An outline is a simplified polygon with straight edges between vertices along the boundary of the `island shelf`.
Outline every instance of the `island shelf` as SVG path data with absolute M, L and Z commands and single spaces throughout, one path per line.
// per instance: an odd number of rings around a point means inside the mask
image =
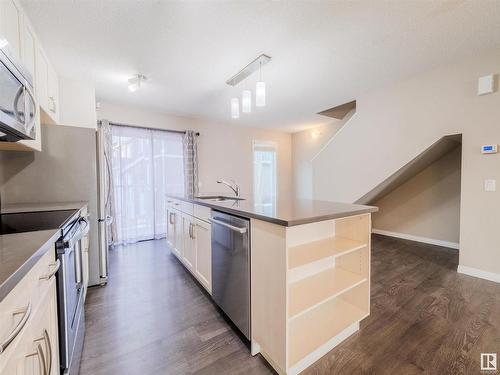
M 298 374 L 359 329 L 359 322 L 370 314 L 370 254 L 371 214 L 367 213 L 289 227 L 285 227 L 258 220 L 252 220 L 252 254 L 251 258 L 252 272 L 252 354 L 261 353 L 280 374 Z

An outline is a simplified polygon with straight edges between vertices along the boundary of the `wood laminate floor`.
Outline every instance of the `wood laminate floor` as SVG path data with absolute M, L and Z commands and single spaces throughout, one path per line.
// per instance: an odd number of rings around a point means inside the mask
M 372 266 L 371 315 L 361 323 L 361 330 L 326 355 L 303 373 L 305 375 L 324 374 L 480 374 L 480 352 L 498 353 L 500 361 L 500 285 L 456 273 L 459 252 L 440 247 L 374 235 L 372 246 Z M 80 375 L 260 374 L 274 374 L 261 356 L 251 357 L 247 348 L 222 318 L 201 288 L 168 250 L 165 241 L 148 241 L 115 250 L 110 253 L 110 282 L 105 288 L 89 288 L 86 307 L 87 330 Z

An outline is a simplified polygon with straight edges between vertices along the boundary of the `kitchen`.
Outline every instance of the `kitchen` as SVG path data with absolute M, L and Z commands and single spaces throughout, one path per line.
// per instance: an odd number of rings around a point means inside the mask
M 481 226 L 474 218 L 497 201 L 497 133 L 492 120 L 498 112 L 497 74 L 499 57 L 487 35 L 498 36 L 499 4 L 456 4 L 442 11 L 447 22 L 440 22 L 438 4 L 378 4 L 388 11 L 387 19 L 365 2 L 347 5 L 336 3 L 146 3 L 124 2 L 78 3 L 2 0 L 0 7 L 0 317 L 0 374 L 123 374 L 316 373 L 335 374 L 371 372 L 453 371 L 461 361 L 453 341 L 477 319 L 482 330 L 466 352 L 462 373 L 471 373 L 488 365 L 479 354 L 500 352 L 494 331 L 499 325 L 497 253 L 494 211 Z M 411 35 L 412 52 L 428 42 L 408 26 L 426 21 L 436 35 L 457 34 L 451 41 L 460 60 L 451 63 L 452 52 L 436 53 L 437 37 L 419 61 L 405 49 L 394 49 L 404 35 Z M 328 17 L 337 17 L 337 24 L 367 22 L 360 32 L 336 29 Z M 340 64 L 324 47 L 335 41 L 349 66 Z M 401 69 L 390 73 L 384 58 L 397 52 Z M 457 35 L 472 30 L 482 37 L 473 45 Z M 426 90 L 446 98 L 440 109 Z M 424 357 L 413 351 L 416 344 L 435 354 Z M 305 63 L 296 58 L 297 49 L 313 57 Z M 381 25 L 394 25 L 401 33 L 384 33 Z M 481 133 L 470 127 L 470 118 L 480 119 Z M 460 21 L 467 12 L 484 20 L 481 24 L 472 16 L 465 25 Z M 374 154 L 372 142 L 385 142 L 386 148 Z M 305 27 L 312 18 L 318 20 L 318 31 Z M 246 24 L 256 32 L 245 44 Z M 415 102 L 429 110 L 424 122 Z M 369 55 L 382 74 L 373 74 Z M 209 14 L 223 27 L 214 30 Z M 480 316 L 483 303 L 492 308 Z M 374 45 L 362 44 L 372 34 Z M 326 74 L 336 60 L 333 76 Z M 416 123 L 428 133 L 414 130 Z

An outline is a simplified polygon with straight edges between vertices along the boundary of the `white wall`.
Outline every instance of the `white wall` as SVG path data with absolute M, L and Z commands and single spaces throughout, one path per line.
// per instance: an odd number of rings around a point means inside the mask
M 330 142 L 334 136 L 351 117 L 356 112 L 352 109 L 342 120 L 332 119 L 331 122 L 292 134 L 292 158 L 293 184 L 294 196 L 299 198 L 308 199 L 313 199 L 313 178 L 312 163 L 314 158 L 328 142 Z
M 101 102 L 98 118 L 120 123 L 163 129 L 182 130 L 191 129 L 201 132 L 198 139 L 200 192 L 221 192 L 232 193 L 229 189 L 216 183 L 217 178 L 234 179 L 241 187 L 242 196 L 251 197 L 253 193 L 253 163 L 252 144 L 253 140 L 263 140 L 272 141 L 277 144 L 278 170 L 278 196 L 282 199 L 289 199 L 292 195 L 291 144 L 291 134 L 279 131 L 242 126 L 235 121 L 234 123 L 220 124 L 193 118 L 171 115 L 127 106 Z
M 96 124 L 97 120 L 95 108 L 96 104 L 95 93 L 95 89 L 93 84 L 87 81 L 82 81 L 61 77 L 59 79 L 59 95 L 60 115 L 59 124 L 64 125 L 92 128 L 96 128 Z
M 336 135 L 335 139 L 313 164 L 314 198 L 351 202 L 361 197 L 443 135 L 462 133 L 461 225 L 460 234 L 460 265 L 497 274 L 500 281 L 500 192 L 485 192 L 482 187 L 485 179 L 500 179 L 500 154 L 484 156 L 480 152 L 481 144 L 500 143 L 500 92 L 484 96 L 477 96 L 477 77 L 500 71 L 500 51 L 496 50 L 457 61 L 452 64 L 427 72 L 390 86 L 368 93 L 357 98 L 357 111 L 347 126 Z
M 422 171 L 388 194 L 372 204 L 379 207 L 379 211 L 373 215 L 373 228 L 381 230 L 433 240 L 448 242 L 454 245 L 458 244 L 460 233 L 460 197 L 461 175 L 461 147 L 457 147 L 430 165 Z

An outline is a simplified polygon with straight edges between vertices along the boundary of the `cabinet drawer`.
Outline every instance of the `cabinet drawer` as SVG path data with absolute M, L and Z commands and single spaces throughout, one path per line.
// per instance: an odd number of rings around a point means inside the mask
M 185 202 L 186 201 L 181 201 L 181 211 L 186 214 L 193 215 L 193 203 Z
M 211 213 L 211 209 L 208 207 L 203 206 L 195 204 L 194 207 L 194 212 L 193 216 L 194 216 L 199 219 L 208 222 L 208 218 L 209 218 Z
M 33 268 L 30 272 L 32 276 L 32 300 L 35 306 L 36 306 L 40 303 L 40 299 L 44 297 L 46 294 L 52 281 L 56 278 L 55 273 L 57 272 L 59 263 L 55 261 L 55 249 L 53 245 L 44 255 Z
M 0 363 L 3 363 L 3 358 L 8 357 L 8 353 L 15 347 L 20 337 L 26 329 L 33 317 L 33 315 L 38 310 L 43 298 L 47 295 L 50 285 L 54 283 L 55 276 L 54 275 L 47 279 L 40 279 L 40 277 L 48 276 L 55 270 L 54 266 L 55 252 L 52 246 L 40 259 L 7 296 L 0 303 L 0 342 L 3 343 L 11 336 L 15 336 L 13 340 L 9 343 L 4 352 L 0 354 Z

